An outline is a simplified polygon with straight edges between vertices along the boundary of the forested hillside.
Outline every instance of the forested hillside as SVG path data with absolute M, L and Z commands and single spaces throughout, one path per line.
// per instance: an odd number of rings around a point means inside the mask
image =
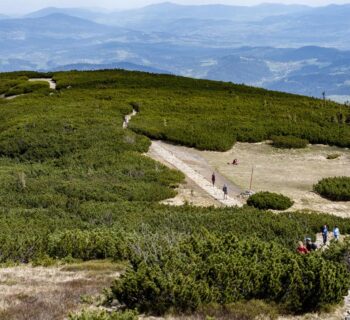
M 196 80 L 170 76 L 119 71 L 56 73 L 52 75 L 21 73 L 0 75 L 0 94 L 27 93 L 12 100 L 0 99 L 0 262 L 26 263 L 40 260 L 73 258 L 85 260 L 110 258 L 129 261 L 128 271 L 113 286 L 111 294 L 127 307 L 155 314 L 167 312 L 192 312 L 213 304 L 222 305 L 255 299 L 277 304 L 278 311 L 292 313 L 319 309 L 326 305 L 340 303 L 350 287 L 350 279 L 345 257 L 347 248 L 338 245 L 326 253 L 318 252 L 305 256 L 296 254 L 296 243 L 307 235 L 313 237 L 325 220 L 330 226 L 338 225 L 344 233 L 350 233 L 350 219 L 312 213 L 272 213 L 249 208 L 195 208 L 191 206 L 169 207 L 158 204 L 160 200 L 173 197 L 176 193 L 174 188 L 185 179 L 182 174 L 171 170 L 143 155 L 149 149 L 150 141 L 146 136 L 172 141 L 204 149 L 227 150 L 236 141 L 260 141 L 274 135 L 294 135 L 308 140 L 346 146 L 350 145 L 349 109 L 333 103 L 307 98 L 225 83 Z M 25 90 L 28 77 L 53 77 L 57 84 L 57 91 L 40 86 Z M 134 107 L 140 112 L 131 122 L 131 129 L 122 130 L 123 119 Z

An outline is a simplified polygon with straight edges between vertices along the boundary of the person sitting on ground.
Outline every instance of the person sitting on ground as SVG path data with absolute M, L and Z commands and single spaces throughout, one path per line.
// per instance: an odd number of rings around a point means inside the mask
M 297 252 L 301 254 L 308 254 L 309 252 L 308 250 L 304 245 L 302 241 L 299 241 L 298 245 Z
M 238 165 L 238 159 L 234 159 L 232 163 L 232 165 Z
M 316 251 L 317 249 L 317 245 L 313 242 L 312 242 L 311 238 L 306 238 L 306 247 L 308 251 Z
M 335 226 L 333 230 L 333 235 L 337 242 L 339 240 L 340 232 L 339 228 L 337 227 L 339 226 Z

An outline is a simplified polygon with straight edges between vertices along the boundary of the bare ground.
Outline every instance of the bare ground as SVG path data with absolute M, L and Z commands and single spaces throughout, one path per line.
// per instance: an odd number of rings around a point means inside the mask
M 213 169 L 201 155 L 196 153 L 196 150 L 170 144 L 159 141 L 152 141 L 152 144 L 147 155 L 171 168 L 174 168 L 183 172 L 187 178 L 187 184 L 183 185 L 179 189 L 179 194 L 176 198 L 167 200 L 164 203 L 180 205 L 186 202 L 201 206 L 208 206 L 212 205 L 221 206 L 242 206 L 243 202 L 238 196 L 241 192 L 239 188 L 229 180 Z M 224 201 L 222 187 L 225 183 L 228 188 L 228 199 Z M 211 178 L 213 172 L 215 172 L 216 178 L 215 186 L 212 185 Z M 193 190 L 196 190 L 196 197 L 193 196 Z
M 107 261 L 92 261 L 84 263 L 60 267 L 39 267 L 23 266 L 4 268 L 0 268 L 0 319 L 13 320 L 63 320 L 70 312 L 78 310 L 84 305 L 81 297 L 91 297 L 101 294 L 103 289 L 110 286 L 113 280 L 120 275 L 121 266 Z
M 321 145 L 312 145 L 305 149 L 291 150 L 276 149 L 266 143 L 249 144 L 247 143 L 237 143 L 229 152 L 204 152 L 196 151 L 208 162 L 211 167 L 216 168 L 220 173 L 243 189 L 249 188 L 252 167 L 254 167 L 254 176 L 252 189 L 255 191 L 268 191 L 282 193 L 292 198 L 296 204 L 289 210 L 297 210 L 308 209 L 332 214 L 345 217 L 350 217 L 350 202 L 335 202 L 329 201 L 312 192 L 312 186 L 322 178 L 336 176 L 350 176 L 350 150 Z M 232 161 L 233 158 L 239 158 L 240 164 L 235 167 L 227 165 L 227 161 Z M 328 160 L 327 156 L 335 153 L 340 154 L 339 158 L 332 160 Z
M 324 177 L 339 176 L 350 176 L 350 150 L 322 145 L 313 145 L 305 149 L 293 150 L 276 149 L 266 143 L 249 144 L 245 143 L 238 143 L 230 150 L 226 152 L 199 151 L 195 149 L 170 144 L 163 142 L 156 142 L 169 151 L 209 182 L 212 172 L 216 173 L 217 185 L 220 189 L 225 182 L 228 186 L 229 196 L 236 199 L 241 192 L 249 189 L 253 166 L 254 170 L 252 189 L 256 191 L 268 191 L 282 193 L 292 198 L 296 202 L 290 210 L 311 210 L 328 213 L 344 217 L 350 217 L 350 202 L 333 202 L 323 198 L 312 191 L 312 186 Z M 209 194 L 194 182 L 187 178 L 187 184 L 181 186 L 177 197 L 164 203 L 180 205 L 186 202 L 201 206 L 215 205 L 220 206 L 218 199 Z M 174 168 L 165 158 L 154 152 L 152 147 L 147 155 L 168 166 Z M 240 161 L 238 167 L 227 164 L 236 158 Z M 338 159 L 328 160 L 327 156 L 335 153 L 340 155 Z M 195 190 L 196 197 L 191 196 L 191 190 Z

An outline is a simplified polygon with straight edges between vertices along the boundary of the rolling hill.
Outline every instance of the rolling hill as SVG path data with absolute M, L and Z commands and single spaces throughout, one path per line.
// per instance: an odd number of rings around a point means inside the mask
M 158 201 L 174 197 L 178 185 L 184 182 L 184 175 L 145 156 L 151 144 L 149 137 L 202 149 L 229 150 L 235 141 L 262 141 L 276 134 L 307 138 L 313 143 L 326 143 L 346 147 L 350 145 L 350 112 L 345 106 L 316 99 L 228 83 L 146 73 L 104 70 L 105 71 L 41 73 L 30 72 L 0 73 L 0 94 L 19 93 L 25 94 L 11 100 L 0 98 L 0 263 L 6 264 L 65 265 L 74 262 L 109 259 L 124 263 L 126 270 L 113 282 L 108 298 L 124 304 L 127 310 L 137 310 L 152 315 L 162 315 L 169 312 L 214 315 L 221 311 L 232 319 L 241 315 L 240 310 L 271 316 L 319 311 L 326 305 L 340 305 L 350 286 L 347 256 L 349 249 L 346 244 L 335 243 L 326 250 L 304 255 L 296 253 L 296 242 L 309 234 L 312 238 L 319 230 L 320 220 L 339 227 L 345 235 L 350 233 L 350 219 L 312 212 L 271 212 L 248 207 L 195 207 L 188 204 L 178 207 L 162 205 Z M 46 83 L 28 82 L 28 78 L 53 77 L 57 85 L 56 90 L 50 89 Z M 135 109 L 139 111 L 127 128 L 123 128 L 123 119 Z M 13 311 L 5 305 L 1 313 L 9 319 Z M 36 320 L 37 308 L 29 314 Z M 113 319 L 113 315 L 106 314 L 103 319 Z M 30 291 L 26 297 L 33 297 Z M 78 316 L 72 319 L 85 319 Z
M 350 13 L 350 5 L 318 7 L 291 6 L 268 4 L 253 7 L 216 5 L 188 6 L 164 3 L 137 9 L 118 12 L 105 12 L 101 10 L 73 8 L 74 9 L 48 8 L 30 14 L 22 18 L 0 20 L 0 71 L 31 70 L 59 70 L 72 65 L 96 68 L 117 65 L 124 65 L 142 71 L 151 70 L 199 78 L 230 81 L 319 97 L 324 90 L 328 95 L 346 101 L 346 96 L 350 97 L 349 76 L 349 51 L 348 42 L 350 26 L 347 17 Z

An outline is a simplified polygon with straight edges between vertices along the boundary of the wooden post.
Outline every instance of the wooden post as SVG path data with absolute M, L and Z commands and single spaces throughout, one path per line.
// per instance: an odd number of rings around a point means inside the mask
M 252 169 L 250 183 L 250 187 L 249 189 L 251 192 L 252 188 L 253 179 L 254 171 L 254 166 L 252 166 Z

